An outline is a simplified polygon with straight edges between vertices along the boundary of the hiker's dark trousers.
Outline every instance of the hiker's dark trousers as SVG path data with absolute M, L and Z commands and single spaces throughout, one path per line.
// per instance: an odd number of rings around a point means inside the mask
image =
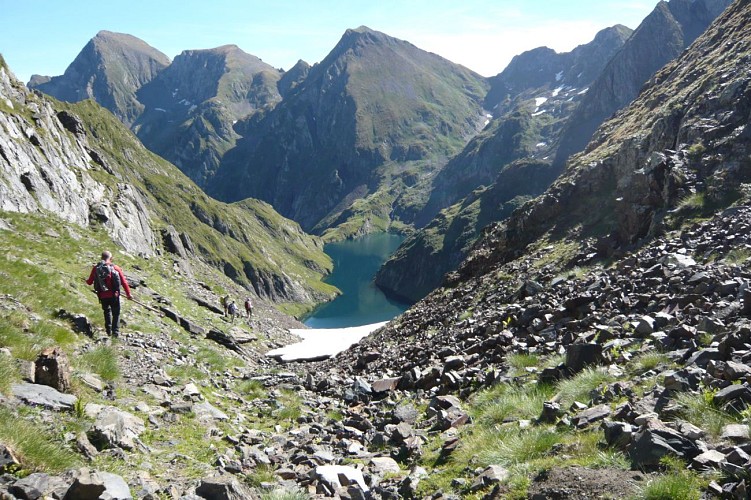
M 101 298 L 100 302 L 102 306 L 104 314 L 105 328 L 108 335 L 112 334 L 117 335 L 119 332 L 120 304 L 120 300 L 118 296 L 111 298 Z

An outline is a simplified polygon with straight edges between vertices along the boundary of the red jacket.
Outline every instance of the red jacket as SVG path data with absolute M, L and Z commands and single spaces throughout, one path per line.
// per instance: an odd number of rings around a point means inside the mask
M 126 295 L 128 299 L 132 298 L 130 288 L 128 283 L 122 270 L 119 266 L 113 264 L 114 270 L 119 273 L 122 287 L 125 289 Z M 120 295 L 119 290 L 118 292 L 110 291 L 104 291 L 98 293 L 98 298 L 112 298 Z M 90 275 L 86 282 L 89 286 L 93 284 L 96 276 L 96 264 L 92 268 Z

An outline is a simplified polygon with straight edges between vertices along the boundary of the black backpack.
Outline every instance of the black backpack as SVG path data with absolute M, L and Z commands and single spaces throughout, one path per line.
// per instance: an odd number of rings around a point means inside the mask
M 113 265 L 101 260 L 96 266 L 95 273 L 94 287 L 97 293 L 107 292 L 111 291 L 115 293 L 119 292 L 121 284 L 120 274 L 115 270 Z

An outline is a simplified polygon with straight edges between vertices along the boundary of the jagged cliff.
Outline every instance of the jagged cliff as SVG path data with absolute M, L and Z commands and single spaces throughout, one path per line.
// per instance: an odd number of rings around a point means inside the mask
M 0 209 L 17 212 L 41 212 L 87 227 L 101 227 L 126 251 L 146 256 L 167 250 L 182 259 L 198 258 L 210 263 L 236 281 L 253 289 L 259 296 L 282 302 L 312 303 L 331 296 L 333 290 L 319 281 L 332 264 L 322 251 L 322 243 L 302 232 L 298 225 L 281 217 L 267 204 L 253 200 L 234 205 L 225 205 L 209 198 L 173 166 L 149 152 L 108 112 L 89 100 L 72 106 L 52 102 L 38 94 L 30 92 L 4 67 L 0 71 Z
M 564 235 L 575 236 L 579 242 L 591 241 L 591 245 L 584 253 L 605 256 L 662 232 L 669 226 L 681 199 L 692 201 L 699 208 L 725 206 L 744 194 L 743 184 L 751 174 L 748 152 L 749 140 L 748 126 L 751 107 L 750 79 L 747 72 L 739 71 L 749 57 L 748 2 L 737 2 L 683 54 L 654 75 L 633 103 L 601 126 L 586 152 L 573 158 L 566 171 L 542 196 L 520 208 L 507 222 L 490 227 L 452 282 L 487 272 L 490 266 L 520 256 L 527 245 L 545 235 L 559 239 Z
M 637 95 L 642 87 L 657 70 L 676 57 L 697 38 L 716 17 L 730 4 L 732 0 L 670 0 L 660 1 L 654 10 L 640 25 L 621 50 L 612 58 L 603 72 L 591 86 L 584 100 L 573 116 L 561 138 L 561 145 L 555 159 L 556 164 L 563 165 L 568 157 L 583 149 L 599 126 L 616 111 L 630 103 Z

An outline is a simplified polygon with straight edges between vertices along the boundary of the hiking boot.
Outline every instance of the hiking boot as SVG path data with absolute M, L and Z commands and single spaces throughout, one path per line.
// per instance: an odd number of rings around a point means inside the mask
M 119 336 L 119 331 L 113 331 L 112 333 L 112 337 L 114 338 L 118 338 Z

